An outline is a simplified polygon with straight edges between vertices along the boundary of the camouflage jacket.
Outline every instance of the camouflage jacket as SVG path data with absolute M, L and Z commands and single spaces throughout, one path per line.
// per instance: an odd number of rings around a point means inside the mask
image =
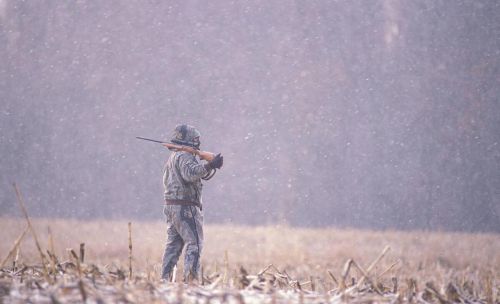
M 164 169 L 163 182 L 165 190 L 164 195 L 165 200 L 181 200 L 190 201 L 200 206 L 202 202 L 201 193 L 202 195 L 202 188 L 201 177 L 206 176 L 209 172 L 203 165 L 199 163 L 195 156 L 187 152 L 181 151 L 173 152 L 168 159 Z

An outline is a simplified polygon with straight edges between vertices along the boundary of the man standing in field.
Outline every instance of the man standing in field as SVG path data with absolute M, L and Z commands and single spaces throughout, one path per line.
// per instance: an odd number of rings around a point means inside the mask
M 172 281 L 173 270 L 184 247 L 186 248 L 184 266 L 184 282 L 191 282 L 199 279 L 200 271 L 200 259 L 203 242 L 203 216 L 201 212 L 202 208 L 202 186 L 201 179 L 208 179 L 213 176 L 214 170 L 223 167 L 223 158 L 219 153 L 210 161 L 203 164 L 199 163 L 194 154 L 184 151 L 176 151 L 171 154 L 164 168 L 163 182 L 165 190 L 164 195 L 165 201 L 164 212 L 167 222 L 167 241 L 162 264 L 162 280 Z M 177 145 L 187 146 L 198 150 L 200 146 L 200 132 L 193 127 L 188 125 L 176 125 L 171 142 Z

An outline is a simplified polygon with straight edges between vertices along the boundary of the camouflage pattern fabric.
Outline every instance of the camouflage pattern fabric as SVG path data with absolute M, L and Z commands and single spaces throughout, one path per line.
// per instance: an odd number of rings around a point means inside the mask
M 184 266 L 184 282 L 189 282 L 194 279 L 199 279 L 200 271 L 200 259 L 203 243 L 203 216 L 200 209 L 196 206 L 174 205 L 167 205 L 163 207 L 167 222 L 167 241 L 165 250 L 163 255 L 162 274 L 162 278 L 171 282 L 174 267 L 177 263 L 180 255 L 184 246 L 186 246 Z
M 209 173 L 209 172 L 203 165 L 199 163 L 195 156 L 185 151 L 179 151 L 171 154 L 166 164 L 163 177 L 163 182 L 165 190 L 164 196 L 165 200 L 179 200 L 190 201 L 200 206 L 202 202 L 201 200 L 202 188 L 201 178 Z
M 184 276 L 184 281 L 188 282 L 199 277 L 200 273 L 200 259 L 203 242 L 203 218 L 201 210 L 202 198 L 202 188 L 201 177 L 205 176 L 210 173 L 197 159 L 193 154 L 183 151 L 178 151 L 171 154 L 164 168 L 163 182 L 165 190 L 164 195 L 165 200 L 183 202 L 183 204 L 165 205 L 164 210 L 167 223 L 167 242 L 163 257 L 162 270 L 162 279 L 171 281 L 175 264 L 176 265 L 184 247 L 185 247 Z M 186 125 L 178 125 L 175 130 L 172 142 L 195 146 L 199 145 L 199 132 L 193 127 Z M 186 201 L 193 204 L 186 206 Z
M 174 130 L 171 140 L 172 143 L 191 146 L 200 148 L 199 147 L 199 138 L 201 135 L 199 131 L 195 128 L 189 125 L 177 125 Z

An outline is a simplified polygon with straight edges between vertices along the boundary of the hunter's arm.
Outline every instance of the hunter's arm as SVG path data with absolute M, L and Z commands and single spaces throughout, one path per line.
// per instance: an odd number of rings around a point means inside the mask
M 179 157 L 179 168 L 183 179 L 189 182 L 193 182 L 202 177 L 207 175 L 209 172 L 204 165 L 199 163 L 195 161 L 194 155 L 187 153 L 182 153 Z

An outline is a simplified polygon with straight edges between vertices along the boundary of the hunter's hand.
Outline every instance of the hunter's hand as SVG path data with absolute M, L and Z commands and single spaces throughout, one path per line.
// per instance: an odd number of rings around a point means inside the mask
M 219 169 L 222 167 L 223 163 L 223 157 L 219 152 L 211 161 L 204 165 L 207 170 L 214 169 Z

